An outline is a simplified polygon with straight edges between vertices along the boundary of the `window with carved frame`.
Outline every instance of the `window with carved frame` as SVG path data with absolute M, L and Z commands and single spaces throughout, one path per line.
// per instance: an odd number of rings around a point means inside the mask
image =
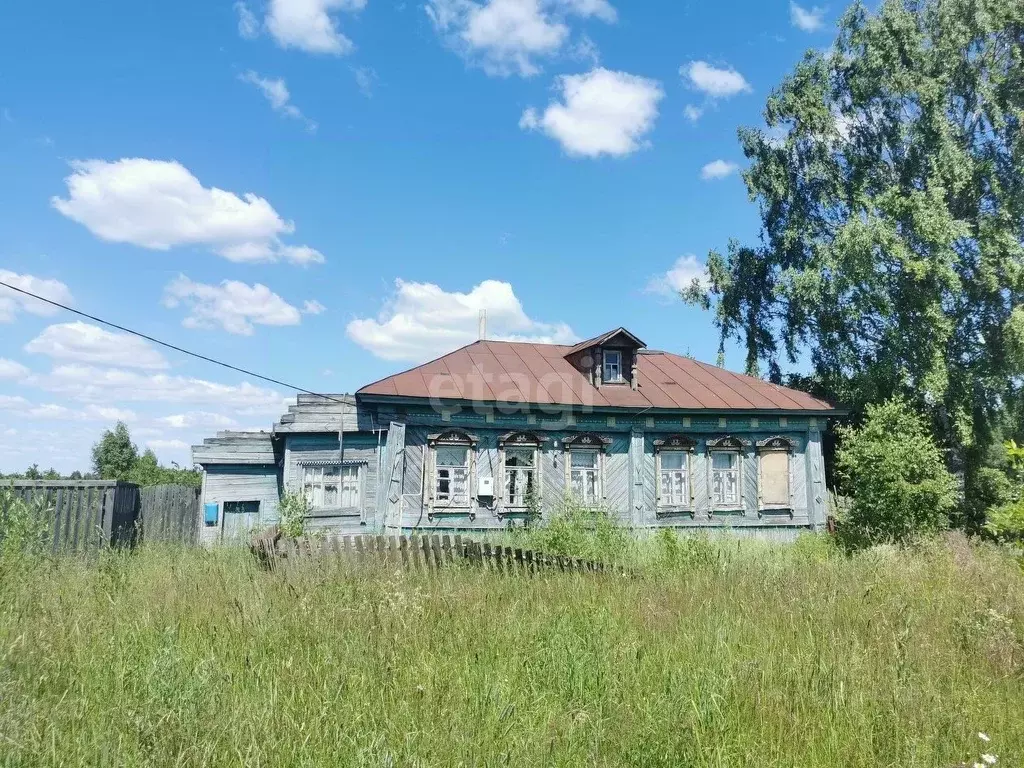
M 502 468 L 501 505 L 506 510 L 525 510 L 540 503 L 540 476 L 541 440 L 535 434 L 527 432 L 515 432 L 502 436 L 499 440 Z
M 691 457 L 696 446 L 695 440 L 682 435 L 675 435 L 654 441 L 657 480 L 656 497 L 659 511 L 690 510 L 693 504 L 692 487 L 692 464 Z
M 470 507 L 473 496 L 472 480 L 476 439 L 470 435 L 460 430 L 450 430 L 443 433 L 429 436 L 428 443 L 430 450 L 431 481 L 428 486 L 429 499 L 432 507 Z
M 775 436 L 757 442 L 758 468 L 758 510 L 768 511 L 775 510 L 792 510 L 791 486 L 791 459 L 795 446 L 794 441 L 787 437 Z
M 583 505 L 592 507 L 600 505 L 604 500 L 603 474 L 604 454 L 610 444 L 610 439 L 590 434 L 571 435 L 564 440 L 566 473 L 566 485 L 572 495 Z
M 707 440 L 707 450 L 709 457 L 709 495 L 712 510 L 741 511 L 743 507 L 744 492 L 742 467 L 745 448 L 749 442 L 731 436 Z

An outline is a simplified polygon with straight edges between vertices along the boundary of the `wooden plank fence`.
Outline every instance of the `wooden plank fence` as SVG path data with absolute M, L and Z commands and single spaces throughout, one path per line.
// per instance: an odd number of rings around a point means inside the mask
M 354 563 L 382 563 L 414 570 L 433 571 L 459 563 L 500 573 L 525 574 L 552 571 L 591 573 L 627 573 L 621 566 L 565 556 L 551 555 L 530 550 L 464 539 L 461 535 L 388 536 L 378 535 L 332 535 L 320 537 L 285 538 L 273 529 L 252 537 L 250 545 L 251 552 L 265 568 L 272 569 L 285 564 L 326 557 L 340 558 Z
M 200 508 L 198 488 L 176 485 L 155 486 L 141 489 L 135 484 L 120 481 L 94 480 L 26 481 L 0 481 L 17 496 L 42 511 L 51 535 L 53 553 L 77 553 L 93 551 L 108 546 L 134 546 L 142 540 L 195 545 L 198 537 Z M 4 510 L 0 507 L 0 537 L 4 534 Z
M 138 486 L 118 481 L 19 481 L 3 481 L 20 498 L 33 505 L 42 505 L 46 512 L 48 525 L 52 535 L 52 550 L 56 553 L 71 553 L 91 551 L 106 545 L 129 546 L 135 542 L 135 522 L 139 496 Z
M 200 489 L 195 487 L 169 484 L 145 487 L 140 490 L 139 509 L 139 517 L 142 539 L 147 542 L 181 543 L 190 546 L 197 544 L 200 521 Z

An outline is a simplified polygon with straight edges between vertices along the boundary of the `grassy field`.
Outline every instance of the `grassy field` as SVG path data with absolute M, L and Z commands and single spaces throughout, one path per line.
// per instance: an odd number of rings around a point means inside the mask
M 950 766 L 978 761 L 982 752 L 998 755 L 1000 765 L 1022 765 L 1024 753 L 1024 575 L 1007 555 L 954 542 L 902 553 L 882 549 L 845 559 L 811 538 L 791 548 L 739 543 L 650 544 L 648 563 L 637 578 L 560 575 L 516 579 L 458 568 L 435 576 L 377 570 L 356 572 L 313 564 L 279 573 L 260 572 L 242 551 L 149 550 L 92 561 L 0 558 L 0 765 L 333 766 L 476 765 L 801 766 Z

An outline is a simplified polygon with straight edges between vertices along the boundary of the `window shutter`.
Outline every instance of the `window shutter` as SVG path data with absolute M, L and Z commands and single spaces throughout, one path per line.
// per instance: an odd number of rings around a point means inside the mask
M 789 506 L 790 502 L 789 485 L 789 453 L 784 451 L 773 451 L 764 453 L 760 457 L 760 465 L 761 503 L 765 506 L 775 506 L 780 507 Z

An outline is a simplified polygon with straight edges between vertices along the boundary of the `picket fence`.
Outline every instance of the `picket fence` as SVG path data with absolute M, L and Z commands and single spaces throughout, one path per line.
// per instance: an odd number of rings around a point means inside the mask
M 589 573 L 626 573 L 621 566 L 573 557 L 547 554 L 531 550 L 464 539 L 461 535 L 390 536 L 372 535 L 305 537 L 294 539 L 282 537 L 274 530 L 253 536 L 250 545 L 251 552 L 265 568 L 272 569 L 292 563 L 319 558 L 339 558 L 356 563 L 380 563 L 427 571 L 449 567 L 458 563 L 501 573 L 522 574 L 550 571 Z

